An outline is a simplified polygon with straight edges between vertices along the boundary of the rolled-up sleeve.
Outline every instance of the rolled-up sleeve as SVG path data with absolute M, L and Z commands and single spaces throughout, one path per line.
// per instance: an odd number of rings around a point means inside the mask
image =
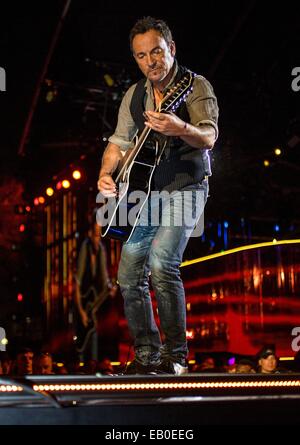
M 191 120 L 191 124 L 195 126 L 205 125 L 211 125 L 215 130 L 217 139 L 218 135 L 218 122 L 219 110 L 216 97 L 212 86 L 209 81 L 202 76 L 197 75 L 194 80 L 192 93 L 187 97 L 186 103 L 188 112 Z
M 137 132 L 137 127 L 132 117 L 130 110 L 130 105 L 134 90 L 135 90 L 136 84 L 133 84 L 128 90 L 125 94 L 123 98 L 119 109 L 117 125 L 113 135 L 109 137 L 109 142 L 118 145 L 121 149 L 121 150 L 125 151 L 134 146 L 133 139 Z

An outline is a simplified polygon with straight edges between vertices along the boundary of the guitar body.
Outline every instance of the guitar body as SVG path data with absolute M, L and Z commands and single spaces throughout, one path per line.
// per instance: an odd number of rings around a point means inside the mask
M 108 289 L 104 291 L 99 294 L 92 285 L 87 292 L 81 297 L 82 306 L 86 313 L 88 317 L 88 324 L 86 327 L 83 323 L 79 312 L 76 306 L 75 307 L 74 322 L 75 326 L 76 344 L 76 348 L 79 353 L 83 352 L 86 348 L 92 334 L 96 331 L 97 321 L 97 317 L 96 315 L 98 310 L 109 294 L 109 290 Z
M 146 202 L 151 190 L 151 182 L 153 174 L 164 148 L 159 147 L 159 144 L 155 137 L 155 132 L 145 126 L 135 146 L 130 153 L 116 178 L 114 178 L 117 188 L 117 196 L 106 197 L 99 192 L 96 202 L 100 204 L 97 214 L 97 221 L 101 227 L 103 237 L 107 237 L 119 240 L 125 242 L 129 240 L 139 220 L 140 214 Z M 166 94 L 159 108 L 155 111 L 164 112 L 174 112 L 192 90 L 192 86 L 194 73 L 189 72 Z
M 105 205 L 113 215 L 109 224 L 105 227 L 102 226 L 102 236 L 105 236 L 122 241 L 128 241 L 132 234 L 133 230 L 137 223 L 141 212 L 146 202 L 150 192 L 151 186 L 151 180 L 155 169 L 156 163 L 157 147 L 154 143 L 147 141 L 143 150 L 137 155 L 135 160 L 125 172 L 124 179 L 117 183 L 119 192 L 117 198 L 106 198 Z

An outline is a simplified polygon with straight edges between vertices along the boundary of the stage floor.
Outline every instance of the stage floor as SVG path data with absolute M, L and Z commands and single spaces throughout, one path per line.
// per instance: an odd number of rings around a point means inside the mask
M 300 374 L 288 374 L 265 375 L 257 374 L 197 374 L 193 373 L 178 377 L 166 375 L 160 376 L 94 376 L 88 375 L 48 376 L 27 376 L 22 379 L 0 378 L 0 425 L 151 425 L 198 425 L 279 424 L 299 424 L 300 392 Z

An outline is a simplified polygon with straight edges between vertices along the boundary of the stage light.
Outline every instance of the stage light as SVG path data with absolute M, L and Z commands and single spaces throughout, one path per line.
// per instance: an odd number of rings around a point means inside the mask
M 46 95 L 46 101 L 49 103 L 53 101 L 54 97 L 53 91 L 48 91 Z
M 270 165 L 270 164 L 269 160 L 264 160 L 264 165 L 265 167 L 269 167 Z
M 82 176 L 80 171 L 79 170 L 75 170 L 72 172 L 72 176 L 75 180 L 79 180 L 81 177 Z
M 235 357 L 230 357 L 228 360 L 227 364 L 230 366 L 233 366 L 236 362 L 236 361 Z
M 23 300 L 23 294 L 22 293 L 18 293 L 17 297 L 17 301 L 20 302 L 24 301 Z
M 2 343 L 0 344 L 6 346 L 8 344 L 8 340 L 5 336 L 4 339 L 3 337 L 0 343 Z
M 282 356 L 284 357 L 280 357 L 279 360 L 282 361 L 294 361 L 294 357 L 292 356 Z
M 224 236 L 223 234 L 224 246 L 226 250 L 228 246 L 228 231 L 229 223 L 226 221 L 225 220 L 223 224 L 224 228 Z
M 107 85 L 107 86 L 112 87 L 114 85 L 114 81 L 112 77 L 108 74 L 106 74 L 103 76 L 105 81 Z
M 189 339 L 193 339 L 194 337 L 194 331 L 192 330 L 186 330 L 186 338 Z
M 238 381 L 231 380 L 223 381 L 205 381 L 205 378 L 201 381 L 195 379 L 188 381 L 180 381 L 176 382 L 170 381 L 156 381 L 137 383 L 125 382 L 113 383 L 104 383 L 92 382 L 87 384 L 77 383 L 72 384 L 68 383 L 64 384 L 33 384 L 33 391 L 49 391 L 54 392 L 67 391 L 102 391 L 106 393 L 124 392 L 133 391 L 131 392 L 142 391 L 150 392 L 162 390 L 181 390 L 192 391 L 196 389 L 211 389 L 218 390 L 222 389 L 253 388 L 290 388 L 300 387 L 300 380 L 296 379 L 290 380 L 282 378 L 281 380 L 277 379 L 274 381 L 265 381 L 256 379 L 256 380 L 246 381 L 248 380 Z
M 56 189 L 59 190 L 62 188 L 62 183 L 60 180 L 56 185 Z
M 294 239 L 282 240 L 278 241 L 274 238 L 271 242 L 266 242 L 249 245 L 246 245 L 227 250 L 226 251 L 222 250 L 220 252 L 212 254 L 202 257 L 191 260 L 184 261 L 180 267 L 190 266 L 197 263 L 206 261 L 223 256 L 228 255 L 235 254 L 233 253 L 254 249 L 273 246 L 274 244 L 281 245 L 296 244 L 300 244 L 300 239 Z
M 19 227 L 19 232 L 25 232 L 25 230 L 26 228 L 24 224 L 20 224 Z
M 44 204 L 45 202 L 45 198 L 42 196 L 41 195 L 38 199 L 38 200 L 40 204 Z
M 21 214 L 23 215 L 27 213 L 30 213 L 31 211 L 31 207 L 28 205 L 24 206 L 26 205 L 15 205 L 15 213 L 21 215 Z
M 48 187 L 46 190 L 46 194 L 50 197 L 51 196 L 53 196 L 54 192 L 53 188 L 52 187 Z
M 280 156 L 282 152 L 280 148 L 276 148 L 275 147 L 274 152 L 276 156 Z
M 39 199 L 38 198 L 34 198 L 34 202 L 33 200 L 35 206 L 39 205 Z
M 49 90 L 46 94 L 46 98 L 45 96 L 46 102 L 50 103 L 53 102 L 56 97 L 58 93 L 56 88 Z
M 71 183 L 70 185 L 70 181 L 65 179 L 65 180 L 62 181 L 62 187 L 66 189 L 70 187 Z
M 0 392 L 19 392 L 23 391 L 23 388 L 19 386 L 13 385 L 0 385 Z
M 275 226 L 274 224 L 274 230 L 275 232 L 279 232 L 280 231 L 280 227 L 277 223 Z

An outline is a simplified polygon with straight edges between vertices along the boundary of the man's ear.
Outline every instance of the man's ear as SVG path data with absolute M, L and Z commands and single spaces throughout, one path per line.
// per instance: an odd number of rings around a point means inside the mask
M 170 46 L 170 50 L 172 57 L 175 57 L 176 51 L 176 46 L 174 41 L 171 41 Z

